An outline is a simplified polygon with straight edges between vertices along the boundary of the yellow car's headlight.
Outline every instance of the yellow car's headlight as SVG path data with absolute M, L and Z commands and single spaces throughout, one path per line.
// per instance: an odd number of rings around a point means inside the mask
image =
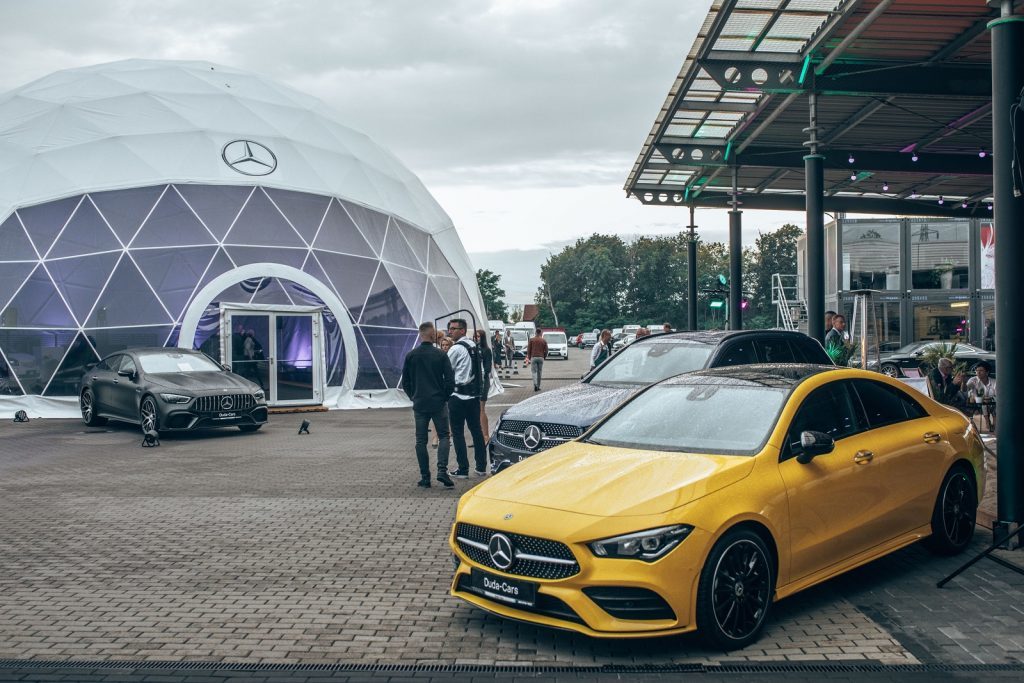
M 592 541 L 588 545 L 595 556 L 606 558 L 631 559 L 639 559 L 649 562 L 659 559 L 681 543 L 693 530 L 693 526 L 683 525 L 673 525 Z

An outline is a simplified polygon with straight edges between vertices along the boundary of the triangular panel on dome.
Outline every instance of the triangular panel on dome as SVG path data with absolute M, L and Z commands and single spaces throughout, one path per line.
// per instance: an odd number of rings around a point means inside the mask
M 235 268 L 234 264 L 225 252 L 223 248 L 219 248 L 207 268 L 207 269 L 196 288 L 196 294 L 213 280 L 223 274 Z
M 77 322 L 58 292 L 43 265 L 38 265 L 35 270 L 18 292 L 0 313 L 0 319 L 5 327 L 77 327 Z
M 459 290 L 461 286 L 459 280 L 455 278 L 431 276 L 431 280 L 443 300 L 450 310 L 455 310 L 459 308 Z
M 388 388 L 395 388 L 399 387 L 405 356 L 416 344 L 418 336 L 417 330 L 387 329 L 361 326 L 360 329 L 379 370 Z
M 421 316 L 424 296 L 427 280 L 426 274 L 391 264 L 385 264 L 392 279 L 399 291 L 406 306 L 415 319 L 419 320 Z
M 428 281 L 426 289 L 423 312 L 422 317 L 424 321 L 432 321 L 453 311 L 440 296 L 433 282 Z
M 261 188 L 257 188 L 248 201 L 232 227 L 223 240 L 225 244 L 256 245 L 279 247 L 303 247 L 307 246 L 270 200 Z
M 380 255 L 383 246 L 387 230 L 388 216 L 384 214 L 341 199 L 341 203 L 361 231 L 373 250 Z
M 121 249 L 122 245 L 87 196 L 79 205 L 47 254 L 48 259 L 67 257 Z
M 381 258 L 386 261 L 400 265 L 410 269 L 419 270 L 423 267 L 399 229 L 396 222 L 391 218 Z
M 330 204 L 333 204 L 330 197 L 295 191 L 270 188 L 265 188 L 266 192 L 307 244 L 311 244 L 318 231 Z
M 16 214 L 12 213 L 0 226 L 0 261 L 37 260 L 39 257 L 35 251 Z
M 288 295 L 279 278 L 267 278 L 265 283 L 254 293 L 251 303 L 260 304 L 295 305 L 295 303 Z
M 278 263 L 301 269 L 310 251 L 306 248 L 249 247 L 245 246 L 228 245 L 224 247 L 238 266 L 248 265 L 254 263 Z
M 19 383 L 13 368 L 4 355 L 3 348 L 2 339 L 0 339 L 0 396 L 10 396 L 23 395 L 23 391 Z
M 376 258 L 376 254 L 370 247 L 349 215 L 337 200 L 333 200 L 314 243 L 314 248 L 323 249 L 372 258 Z
M 375 277 L 359 320 L 360 324 L 391 327 L 413 328 L 417 325 L 408 308 L 405 304 L 398 289 L 385 268 L 379 268 Z
M 179 248 L 131 250 L 130 254 L 172 316 L 176 319 L 180 317 L 193 292 L 197 282 L 201 279 L 217 248 L 212 246 Z
M 98 362 L 100 358 L 81 332 L 79 333 L 71 344 L 42 394 L 46 396 L 77 396 L 81 379 L 89 365 Z
M 419 261 L 422 268 L 426 270 L 428 263 L 428 259 L 429 247 L 432 240 L 428 234 L 401 220 L 396 220 L 399 229 Z
M 21 208 L 17 212 L 30 238 L 39 254 L 45 254 L 53 243 L 57 235 L 64 226 L 81 200 L 82 196 L 74 196 L 34 206 Z
M 78 321 L 84 321 L 90 312 L 113 269 L 121 256 L 121 252 L 106 253 L 51 261 L 46 264 L 46 268 Z
M 449 277 L 457 277 L 455 272 L 444 255 L 442 253 L 438 244 L 431 237 L 428 252 L 428 274 Z
M 114 327 L 138 325 L 170 324 L 174 322 L 173 317 L 168 313 L 152 291 L 131 259 L 125 256 L 119 262 L 90 315 L 85 327 Z
M 367 342 L 362 333 L 362 329 L 357 326 L 356 330 L 358 357 L 358 369 L 354 389 L 359 390 L 371 390 L 386 389 L 387 387 L 377 367 Z
M 314 250 L 313 252 L 327 279 L 324 283 L 331 286 L 350 312 L 355 320 L 358 320 L 377 271 L 379 263 L 376 259 L 371 259 Z M 306 270 L 319 279 L 320 275 L 309 270 L 313 259 L 309 260 Z
M 153 247 L 195 246 L 215 244 L 216 240 L 203 225 L 178 193 L 172 187 L 167 190 L 151 212 L 130 244 L 132 248 Z
M 33 262 L 18 262 L 8 263 L 0 262 L 0 311 L 14 295 L 22 284 L 28 277 L 35 268 L 37 264 Z
M 77 329 L 0 329 L 0 344 L 10 364 L 10 370 L 20 383 L 26 394 L 41 394 L 52 375 L 54 370 L 77 335 Z
M 241 211 L 244 204 L 256 188 L 249 186 L 176 184 L 175 187 L 218 240 L 222 240 Z
M 167 185 L 152 186 L 102 192 L 90 193 L 89 197 L 123 243 L 128 244 L 152 209 Z

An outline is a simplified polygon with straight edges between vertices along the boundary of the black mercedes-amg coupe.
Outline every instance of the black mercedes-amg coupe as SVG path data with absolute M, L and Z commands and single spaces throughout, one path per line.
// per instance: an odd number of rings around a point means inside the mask
M 268 413 L 263 388 L 229 371 L 201 352 L 174 348 L 141 348 L 120 351 L 107 356 L 83 375 L 80 385 L 80 404 L 83 421 L 90 426 L 101 425 L 112 419 L 139 424 L 143 432 L 179 431 L 236 425 L 242 431 L 256 431 L 267 421 Z

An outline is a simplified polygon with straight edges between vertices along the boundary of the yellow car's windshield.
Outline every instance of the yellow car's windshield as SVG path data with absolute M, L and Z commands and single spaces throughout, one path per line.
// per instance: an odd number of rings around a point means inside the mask
M 602 445 L 649 450 L 746 455 L 756 454 L 762 449 L 775 424 L 789 392 L 782 388 L 749 385 L 690 383 L 673 383 L 655 386 L 629 401 L 603 423 L 587 438 L 588 442 Z

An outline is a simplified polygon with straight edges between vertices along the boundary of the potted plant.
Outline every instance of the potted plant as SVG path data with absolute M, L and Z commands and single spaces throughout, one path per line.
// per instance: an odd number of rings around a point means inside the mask
M 918 357 L 922 374 L 927 374 L 933 369 L 937 367 L 938 363 L 941 358 L 947 358 L 953 362 L 953 375 L 962 374 L 966 372 L 966 362 L 957 360 L 955 354 L 957 347 L 957 343 L 949 343 L 942 342 L 936 344 L 930 345 L 920 352 Z

